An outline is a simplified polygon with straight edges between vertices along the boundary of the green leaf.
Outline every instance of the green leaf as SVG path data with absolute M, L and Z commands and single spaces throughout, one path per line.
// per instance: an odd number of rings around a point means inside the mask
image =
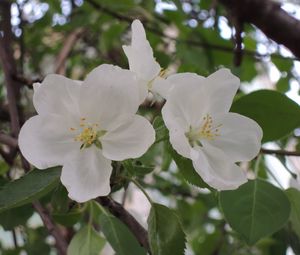
M 184 254 L 185 244 L 185 235 L 182 229 L 182 227 L 177 216 L 173 211 L 166 207 L 162 205 L 154 203 L 152 205 L 150 213 L 147 221 L 148 223 L 148 232 L 151 250 L 152 254 L 159 255 L 180 255 Z
M 94 212 L 99 213 L 99 221 L 101 228 L 101 230 L 112 247 L 116 253 L 116 254 L 121 255 L 135 254 L 140 255 L 146 255 L 146 252 L 144 248 L 140 246 L 140 245 L 136 239 L 127 227 L 119 220 L 115 217 L 111 215 L 103 209 L 99 204 L 93 203 L 94 207 Z
M 30 216 L 33 214 L 33 207 L 30 205 L 26 205 L 19 208 L 14 208 L 0 213 L 0 224 L 4 229 L 5 230 L 10 230 L 14 229 L 14 227 L 21 225 L 25 225 Z
M 82 217 L 83 215 L 84 208 L 85 207 L 78 209 L 72 209 L 70 212 L 66 213 L 53 213 L 52 216 L 55 221 L 61 225 L 70 227 L 77 223 Z
M 0 191 L 0 212 L 16 207 L 30 203 L 42 197 L 48 193 L 55 188 L 58 184 L 61 171 L 61 168 L 57 167 L 55 168 L 50 168 L 46 170 L 36 170 L 31 171 L 24 176 L 17 180 L 11 182 L 5 185 Z
M 168 148 L 170 149 L 170 152 L 176 164 L 179 169 L 180 173 L 185 180 L 189 183 L 198 187 L 211 189 L 208 184 L 206 184 L 195 170 L 194 168 L 191 160 L 180 155 L 173 149 L 172 148 Z
M 231 227 L 241 235 L 249 245 L 253 245 L 255 243 L 261 238 L 271 234 L 282 228 L 289 218 L 290 212 L 290 204 L 287 197 L 283 191 L 267 182 L 258 179 L 256 180 L 252 180 L 241 186 L 236 190 L 220 192 L 220 205 L 223 211 L 224 215 Z
M 293 131 L 296 128 L 300 126 L 300 106 L 296 103 L 283 94 L 275 91 L 269 90 L 259 90 L 254 92 L 240 98 L 232 104 L 231 111 L 234 112 L 239 113 L 248 117 L 254 120 L 262 127 L 264 134 L 263 138 L 263 142 L 272 141 L 279 139 Z
M 100 252 L 103 248 L 105 244 L 105 239 L 104 239 L 89 225 L 81 229 L 73 238 L 69 246 L 67 251 L 67 255 L 99 255 Z
M 298 236 L 299 239 L 300 237 L 300 191 L 294 188 L 288 188 L 285 193 L 288 197 L 291 204 L 291 211 L 290 220 L 292 227 L 292 228 Z

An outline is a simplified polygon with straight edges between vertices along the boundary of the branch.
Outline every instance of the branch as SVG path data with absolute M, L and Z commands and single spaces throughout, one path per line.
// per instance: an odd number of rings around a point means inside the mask
M 63 237 L 63 233 L 61 232 L 59 228 L 56 227 L 46 209 L 42 207 L 42 206 L 39 202 L 35 202 L 34 201 L 33 206 L 35 209 L 39 214 L 45 226 L 50 234 L 55 238 L 57 250 L 58 250 L 60 255 L 64 255 L 67 254 L 67 249 L 68 245 L 64 238 L 61 237 Z
M 17 139 L 6 134 L 0 131 L 0 143 L 5 144 L 12 148 L 17 148 L 18 144 L 18 143 Z
M 219 0 L 229 11 L 232 15 L 238 17 L 242 21 L 254 24 L 257 27 L 265 33 L 265 35 L 279 44 L 286 46 L 296 57 L 300 58 L 300 21 L 296 19 L 291 16 L 281 8 L 279 3 L 269 0 Z
M 234 53 L 234 49 L 231 47 L 217 44 L 198 41 L 188 39 L 186 40 L 179 39 L 176 37 L 169 36 L 159 30 L 155 27 L 151 27 L 144 22 L 144 27 L 149 31 L 153 33 L 166 39 L 168 39 L 179 43 L 183 43 L 188 45 L 197 47 L 210 49 L 218 51 L 226 52 L 231 54 Z M 126 23 L 131 23 L 135 19 L 121 14 L 101 5 L 100 3 L 93 0 L 86 0 L 87 4 L 88 3 L 96 9 L 109 15 L 121 21 L 128 22 Z M 259 60 L 264 58 L 270 56 L 270 54 L 261 54 L 255 51 L 244 49 L 243 50 L 243 54 L 254 58 Z M 299 58 L 297 57 L 284 57 L 279 54 L 272 54 L 271 53 L 272 57 L 283 59 L 294 60 L 299 60 Z
M 19 121 L 19 117 L 17 105 L 17 101 L 19 97 L 19 86 L 17 82 L 12 79 L 12 76 L 17 74 L 15 62 L 13 57 L 12 48 L 12 44 L 13 44 L 12 40 L 13 36 L 12 33 L 10 7 L 11 9 L 11 4 L 8 2 L 2 2 L 2 4 L 0 7 L 1 20 L 0 24 L 0 28 L 3 32 L 3 36 L 0 36 L 0 59 L 2 67 L 4 72 L 6 89 L 7 90 L 8 106 L 11 122 L 11 128 L 13 136 L 17 138 L 20 128 Z
M 64 42 L 64 46 L 63 47 L 59 53 L 56 60 L 56 65 L 55 63 L 56 68 L 55 73 L 64 75 L 66 67 L 65 66 L 67 58 L 71 52 L 78 39 L 83 35 L 86 30 L 87 29 L 82 28 L 78 28 L 69 34 Z
M 147 250 L 150 255 L 151 252 L 148 241 L 148 234 L 147 232 L 137 221 L 129 212 L 125 210 L 123 206 L 110 198 L 106 197 L 99 197 L 95 200 L 103 206 L 107 208 L 111 213 L 125 224 L 130 230 L 136 238 L 140 244 L 142 246 Z
M 294 151 L 278 150 L 273 150 L 269 149 L 261 148 L 261 151 L 259 151 L 263 154 L 279 155 L 288 156 L 300 156 L 300 152 Z

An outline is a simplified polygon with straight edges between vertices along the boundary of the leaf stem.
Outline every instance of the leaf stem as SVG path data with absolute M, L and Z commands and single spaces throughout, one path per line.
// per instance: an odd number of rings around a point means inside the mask
M 261 161 L 262 157 L 262 156 L 260 153 L 257 157 L 254 168 L 254 170 L 255 177 L 256 179 L 259 171 L 259 165 Z
M 142 186 L 140 186 L 142 185 L 138 183 L 135 179 L 131 179 L 131 180 L 143 193 L 151 205 L 154 203 L 153 201 Z

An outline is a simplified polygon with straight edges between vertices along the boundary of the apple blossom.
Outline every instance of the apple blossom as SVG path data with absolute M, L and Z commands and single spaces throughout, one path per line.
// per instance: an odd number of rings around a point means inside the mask
M 23 125 L 19 137 L 19 146 L 22 153 L 27 160 L 38 168 L 43 169 L 58 165 L 62 165 L 61 181 L 68 191 L 71 198 L 79 202 L 84 202 L 95 197 L 108 195 L 110 191 L 110 176 L 112 171 L 111 160 L 121 161 L 125 159 L 139 157 L 146 152 L 155 139 L 155 132 L 150 123 L 144 118 L 135 114 L 138 109 L 139 103 L 138 86 L 133 73 L 115 66 L 105 64 L 94 69 L 82 83 L 68 79 L 60 75 L 48 75 L 42 83 L 35 86 L 33 102 L 38 115 L 31 118 Z
M 135 73 L 139 81 L 140 97 L 142 103 L 147 96 L 149 91 L 155 94 L 158 94 L 165 98 L 169 90 L 173 85 L 167 81 L 166 76 L 166 71 L 161 68 L 159 64 L 155 59 L 153 55 L 153 51 L 146 37 L 146 34 L 142 23 L 138 20 L 134 20 L 132 24 L 132 40 L 130 46 L 123 46 L 123 49 L 128 59 L 129 65 L 130 70 Z
M 229 69 L 221 69 L 206 78 L 191 73 L 181 74 L 173 78 L 174 87 L 170 92 L 165 105 L 162 110 L 163 118 L 169 131 L 171 144 L 176 151 L 183 156 L 192 160 L 194 168 L 204 181 L 214 188 L 222 190 L 234 189 L 247 181 L 246 173 L 238 166 L 234 163 L 250 160 L 258 154 L 262 137 L 262 130 L 256 122 L 244 116 L 229 111 L 234 96 L 239 86 L 239 79 L 230 73 Z

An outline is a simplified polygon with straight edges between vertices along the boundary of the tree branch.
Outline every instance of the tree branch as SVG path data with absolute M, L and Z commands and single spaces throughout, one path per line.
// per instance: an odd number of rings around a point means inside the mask
M 300 21 L 296 19 L 291 16 L 281 8 L 279 3 L 274 1 L 268 0 L 219 0 L 229 11 L 231 15 L 235 16 L 244 22 L 252 23 L 253 24 L 265 33 L 265 35 L 279 44 L 286 46 L 296 57 L 300 58 Z
M 125 224 L 130 230 L 136 238 L 140 244 L 142 246 L 147 250 L 150 255 L 151 251 L 149 245 L 148 238 L 148 234 L 147 232 L 137 221 L 129 212 L 125 210 L 123 206 L 115 201 L 108 197 L 99 197 L 95 200 L 103 206 L 107 208 L 111 213 Z
M 300 156 L 300 152 L 294 151 L 278 150 L 273 150 L 269 149 L 261 148 L 261 153 L 264 154 L 268 154 L 288 156 Z
M 0 131 L 0 143 L 5 144 L 12 148 L 17 148 L 18 144 L 18 143 L 17 139 L 6 134 Z
M 68 35 L 64 43 L 64 45 L 60 52 L 59 53 L 56 59 L 56 65 L 55 63 L 56 68 L 55 73 L 64 75 L 66 67 L 65 68 L 66 61 L 69 55 L 77 41 L 84 33 L 87 30 L 83 28 L 78 28 L 76 29 Z
M 60 229 L 54 224 L 51 218 L 46 209 L 42 207 L 42 206 L 39 202 L 35 202 L 34 201 L 33 206 L 35 209 L 39 214 L 43 222 L 49 233 L 50 234 L 55 238 L 57 250 L 58 250 L 60 255 L 64 255 L 67 254 L 67 249 L 68 245 L 64 238 L 61 237 L 63 237 L 63 233 L 61 233 Z
M 10 7 L 11 9 L 11 4 L 8 2 L 3 2 L 0 6 L 0 11 L 1 17 L 0 28 L 3 32 L 3 36 L 0 36 L 0 58 L 1 64 L 3 68 L 5 79 L 5 83 L 7 92 L 9 115 L 10 113 L 11 127 L 12 133 L 14 137 L 17 137 L 20 129 L 19 120 L 19 116 L 18 112 L 17 101 L 19 97 L 19 86 L 17 82 L 12 79 L 13 75 L 17 75 L 17 71 L 11 47 L 13 43 L 12 40 L 13 36 L 12 33 Z
M 169 36 L 159 30 L 155 27 L 150 27 L 145 21 L 144 23 L 144 27 L 149 31 L 153 33 L 166 39 L 167 39 L 180 43 L 188 44 L 189 46 L 193 46 L 197 47 L 210 49 L 218 51 L 226 52 L 231 54 L 235 52 L 234 51 L 233 47 L 230 47 L 222 45 L 215 44 L 211 42 L 209 43 L 201 41 L 179 39 L 176 37 Z M 113 17 L 121 21 L 128 22 L 126 23 L 130 23 L 135 19 L 121 14 L 101 5 L 100 3 L 93 0 L 86 0 L 87 4 L 88 3 L 96 9 Z M 259 60 L 264 58 L 270 56 L 270 54 L 261 54 L 255 51 L 244 49 L 243 50 L 243 54 L 254 58 Z M 283 57 L 282 55 L 278 54 L 272 54 L 271 53 L 272 57 L 283 59 L 295 60 L 299 60 L 298 56 L 296 57 Z

